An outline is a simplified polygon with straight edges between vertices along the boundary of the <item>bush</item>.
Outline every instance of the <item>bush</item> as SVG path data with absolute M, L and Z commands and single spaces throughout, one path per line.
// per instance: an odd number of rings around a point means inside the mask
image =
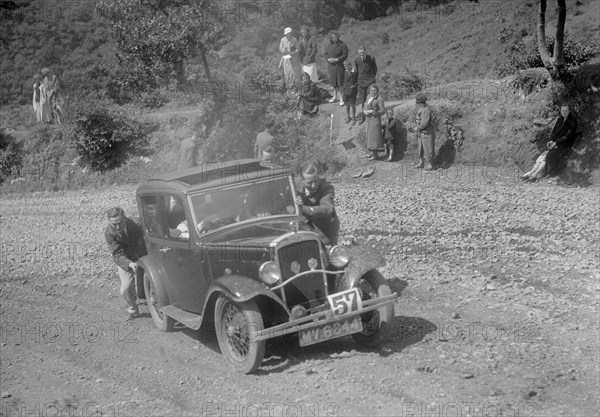
M 503 77 L 528 68 L 544 68 L 537 46 L 537 42 L 528 47 L 521 39 L 512 42 L 508 42 L 508 37 L 504 32 L 501 36 L 500 41 L 505 44 L 505 55 L 503 59 L 496 62 L 496 71 L 499 76 Z M 578 66 L 589 62 L 596 54 L 594 45 L 587 43 L 580 43 L 569 39 L 565 37 L 564 44 L 564 61 L 566 66 Z M 553 51 L 554 45 L 554 38 L 548 38 L 546 43 L 548 51 Z
M 425 85 L 424 81 L 416 74 L 411 72 L 405 67 L 405 73 L 403 74 L 392 72 L 383 72 L 378 75 L 379 80 L 378 85 L 386 100 L 400 100 L 412 95 L 416 92 L 420 91 Z
M 149 127 L 143 124 L 120 115 L 110 113 L 106 110 L 97 110 L 91 113 L 82 116 L 75 121 L 74 134 L 71 139 L 71 144 L 76 150 L 81 162 L 85 166 L 95 171 L 102 172 L 121 166 L 131 155 L 148 155 L 148 139 Z
M 2 183 L 7 176 L 17 175 L 22 166 L 23 156 L 23 149 L 20 141 L 18 143 L 14 137 L 4 132 L 0 132 L 0 183 Z

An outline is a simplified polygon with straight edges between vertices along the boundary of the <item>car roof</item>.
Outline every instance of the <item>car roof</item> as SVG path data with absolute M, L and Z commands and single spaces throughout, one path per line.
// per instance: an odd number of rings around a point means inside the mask
M 138 187 L 138 193 L 142 192 L 161 191 L 187 192 L 213 188 L 229 184 L 241 183 L 246 181 L 267 178 L 274 178 L 288 175 L 292 172 L 288 169 L 276 164 L 253 159 L 242 159 L 215 163 L 203 163 L 201 166 L 162 174 L 147 180 Z

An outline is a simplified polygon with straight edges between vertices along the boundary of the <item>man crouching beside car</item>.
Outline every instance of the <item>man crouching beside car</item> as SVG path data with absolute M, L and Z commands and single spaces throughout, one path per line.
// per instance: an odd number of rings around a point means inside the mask
M 126 217 L 122 208 L 118 207 L 114 207 L 107 212 L 109 223 L 106 227 L 104 233 L 107 244 L 112 255 L 113 261 L 117 264 L 119 277 L 121 282 L 120 289 L 120 294 L 125 300 L 128 306 L 127 311 L 130 318 L 137 316 L 140 312 L 136 302 L 135 286 L 134 284 L 135 278 L 136 262 L 141 256 L 145 255 L 145 251 L 143 243 L 143 232 L 136 222 Z
M 320 178 L 318 170 L 314 165 L 310 164 L 303 168 L 301 173 L 302 179 L 296 185 L 297 194 L 296 198 L 296 202 L 300 207 L 301 212 L 326 238 L 325 244 L 332 245 L 337 245 L 340 225 L 334 205 L 334 189 L 333 185 L 325 180 Z

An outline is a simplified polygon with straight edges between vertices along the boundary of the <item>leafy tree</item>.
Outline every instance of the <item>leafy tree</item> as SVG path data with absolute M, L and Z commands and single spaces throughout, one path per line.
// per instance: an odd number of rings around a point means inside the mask
M 220 18 L 218 4 L 212 0 L 99 0 L 97 6 L 101 14 L 113 22 L 112 29 L 118 45 L 118 57 L 121 68 L 126 68 L 130 78 L 124 80 L 125 87 L 148 90 L 160 85 L 166 85 L 174 78 L 177 82 L 178 89 L 183 89 L 186 83 L 186 65 L 190 60 L 200 57 L 207 80 L 212 81 L 207 55 L 219 47 L 226 38 L 225 26 Z

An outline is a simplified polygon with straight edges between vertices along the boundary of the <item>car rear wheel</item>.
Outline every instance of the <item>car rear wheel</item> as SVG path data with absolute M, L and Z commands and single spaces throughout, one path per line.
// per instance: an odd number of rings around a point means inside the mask
M 174 327 L 174 319 L 159 311 L 161 307 L 155 287 L 148 273 L 144 272 L 144 288 L 148 307 L 153 320 L 157 328 L 162 331 L 167 332 L 172 331 Z
M 361 315 L 361 319 L 363 323 L 363 331 L 352 335 L 355 340 L 362 345 L 368 347 L 375 347 L 386 341 L 390 334 L 391 330 L 393 315 L 393 305 L 389 305 Z M 372 270 L 361 277 L 355 286 L 361 291 L 363 301 L 380 297 L 390 295 L 391 291 L 384 277 L 377 270 Z
M 264 328 L 262 316 L 255 301 L 253 300 L 237 303 L 222 295 L 216 300 L 215 311 L 215 325 L 219 346 L 226 360 L 233 366 L 236 371 L 247 374 L 252 372 L 260 366 L 265 355 L 266 341 L 255 341 L 255 334 Z

